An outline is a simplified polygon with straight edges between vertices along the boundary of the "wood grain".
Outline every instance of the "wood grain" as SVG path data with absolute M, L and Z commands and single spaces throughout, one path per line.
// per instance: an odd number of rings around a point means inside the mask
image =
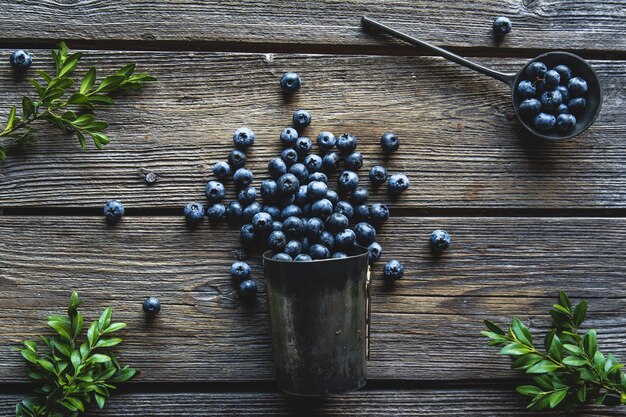
M 554 415 L 554 413 L 531 413 L 525 410 L 525 398 L 514 392 L 513 387 L 491 386 L 482 388 L 430 389 L 400 389 L 392 391 L 387 390 L 367 389 L 352 393 L 321 398 L 311 398 L 293 397 L 273 391 L 255 392 L 200 392 L 186 393 L 174 392 L 117 394 L 108 401 L 104 411 L 91 411 L 90 416 L 162 417 L 169 416 L 266 416 L 348 416 L 361 415 L 370 417 L 405 416 L 456 416 L 460 415 L 528 417 L 538 415 Z M 22 399 L 19 395 L 0 394 L 0 417 L 14 417 L 14 404 Z M 623 416 L 623 412 L 618 409 L 589 407 L 571 415 L 580 416 Z
M 605 98 L 600 118 L 586 134 L 567 142 L 541 142 L 524 133 L 512 110 L 508 87 L 438 58 L 408 57 L 248 54 L 145 52 L 88 52 L 85 64 L 111 69 L 136 60 L 140 70 L 155 74 L 160 80 L 139 93 L 118 97 L 119 106 L 103 110 L 99 115 L 112 123 L 108 131 L 113 142 L 103 151 L 80 152 L 76 138 L 59 134 L 44 125 L 38 136 L 41 142 L 0 164 L 0 207 L 100 207 L 108 198 L 118 198 L 131 208 L 181 207 L 190 201 L 203 199 L 203 190 L 213 164 L 226 157 L 234 129 L 246 124 L 257 133 L 257 143 L 250 152 L 250 164 L 259 179 L 265 178 L 267 160 L 279 152 L 278 133 L 290 123 L 292 110 L 303 107 L 312 111 L 314 123 L 305 133 L 314 138 L 320 130 L 356 133 L 368 167 L 383 162 L 392 172 L 405 171 L 414 187 L 391 206 L 415 209 L 441 208 L 598 209 L 626 207 L 626 155 L 622 144 L 626 136 L 626 115 L 623 104 L 626 99 L 624 61 L 592 61 L 602 80 Z M 31 89 L 26 82 L 16 83 L 8 65 L 0 67 L 0 84 L 12 86 L 0 95 L 0 108 L 4 113 Z M 278 86 L 279 76 L 288 69 L 300 70 L 305 84 L 290 100 L 283 96 Z M 382 156 L 377 139 L 388 129 L 399 133 L 402 147 L 390 158 Z M 514 71 L 524 63 L 518 59 L 478 59 L 481 63 L 506 72 Z M 161 177 L 153 187 L 146 186 L 137 171 L 142 168 L 153 170 Z M 47 51 L 37 50 L 37 68 L 50 67 Z M 373 198 L 387 199 L 384 186 Z
M 120 357 L 141 370 L 137 381 L 241 381 L 273 379 L 273 371 L 264 284 L 257 255 L 251 261 L 253 276 L 259 279 L 260 293 L 255 302 L 248 305 L 237 300 L 227 271 L 238 249 L 237 233 L 223 225 L 211 229 L 207 223 L 194 230 L 187 229 L 182 219 L 171 217 L 128 217 L 112 228 L 99 217 L 61 217 L 3 216 L 0 225 L 0 338 L 0 382 L 24 381 L 24 366 L 19 354 L 9 349 L 20 341 L 46 331 L 44 317 L 62 310 L 72 288 L 84 297 L 90 321 L 103 306 L 112 305 L 117 318 L 130 323 Z M 486 317 L 504 324 L 513 314 L 522 318 L 537 335 L 546 331 L 547 313 L 560 288 L 568 291 L 573 298 L 590 298 L 589 326 L 600 329 L 599 340 L 605 351 L 626 358 L 626 285 L 623 278 L 626 268 L 624 236 L 626 225 L 623 219 L 533 218 L 403 218 L 390 221 L 379 239 L 384 248 L 383 261 L 398 257 L 406 266 L 406 277 L 389 287 L 381 280 L 381 262 L 374 269 L 372 347 L 369 374 L 370 379 L 417 380 L 483 380 L 491 378 L 514 378 L 506 358 L 498 356 L 496 349 L 488 348 L 479 332 Z M 429 232 L 439 226 L 451 231 L 454 246 L 439 259 L 432 259 L 425 242 Z M 141 311 L 141 301 L 148 295 L 160 296 L 164 310 L 154 321 L 147 321 Z
M 24 1 L 4 1 L 0 7 L 0 19 L 11 23 L 11 30 L 0 34 L 0 41 L 14 43 L 16 39 L 42 41 L 64 39 L 88 41 L 101 40 L 118 49 L 121 41 L 168 44 L 187 49 L 246 43 L 261 49 L 278 45 L 301 51 L 312 45 L 340 45 L 350 48 L 375 45 L 388 47 L 388 40 L 364 33 L 360 27 L 360 17 L 365 14 L 375 17 L 424 39 L 443 46 L 509 48 L 608 50 L 621 51 L 626 50 L 626 17 L 620 0 L 605 1 L 583 0 L 569 1 L 547 0 L 538 1 L 526 0 L 487 0 L 476 3 L 428 0 L 417 3 L 409 0 L 377 1 L 373 0 L 323 1 L 293 4 L 274 0 L 256 0 L 241 2 L 168 0 L 155 2 L 147 0 L 110 2 L 103 0 L 79 1 L 28 0 Z M 513 31 L 499 44 L 492 35 L 491 25 L 494 18 L 501 15 L 508 16 L 513 20 Z

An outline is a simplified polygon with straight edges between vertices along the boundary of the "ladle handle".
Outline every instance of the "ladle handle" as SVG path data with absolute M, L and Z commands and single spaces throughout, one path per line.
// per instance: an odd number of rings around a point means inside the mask
M 495 79 L 503 82 L 512 87 L 514 82 L 515 74 L 507 74 L 496 71 L 473 62 L 466 59 L 447 50 L 415 38 L 376 21 L 364 15 L 361 21 L 363 28 L 372 28 L 402 40 L 415 46 L 419 46 L 430 50 L 438 55 L 468 68 L 489 76 Z

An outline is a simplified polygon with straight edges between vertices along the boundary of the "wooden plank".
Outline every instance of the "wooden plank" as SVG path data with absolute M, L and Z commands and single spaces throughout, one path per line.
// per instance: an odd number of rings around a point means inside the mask
M 237 381 L 273 379 L 273 371 L 264 284 L 258 256 L 252 261 L 253 275 L 259 279 L 260 294 L 250 306 L 236 300 L 227 270 L 238 248 L 237 233 L 224 225 L 187 230 L 182 219 L 171 217 L 129 217 L 113 228 L 98 217 L 2 217 L 0 224 L 0 358 L 0 382 L 24 381 L 24 365 L 18 353 L 10 349 L 22 340 L 46 331 L 44 317 L 62 309 L 72 288 L 84 296 L 89 320 L 104 306 L 113 305 L 116 318 L 130 323 L 120 357 L 141 370 L 137 381 Z M 504 324 L 513 314 L 522 318 L 537 335 L 546 331 L 547 312 L 561 288 L 575 298 L 590 298 L 589 326 L 599 329 L 600 343 L 604 350 L 626 358 L 626 285 L 623 278 L 626 267 L 624 234 L 626 227 L 625 219 L 531 218 L 400 218 L 390 221 L 381 236 L 385 260 L 397 258 L 406 264 L 407 276 L 390 287 L 380 279 L 382 263 L 374 268 L 372 347 L 368 376 L 373 379 L 432 380 L 468 380 L 513 377 L 508 360 L 486 345 L 479 332 L 486 317 Z M 432 258 L 425 243 L 429 232 L 437 227 L 446 227 L 453 235 L 453 248 L 437 261 Z M 146 321 L 141 309 L 142 299 L 155 294 L 163 301 L 163 310 L 155 321 Z
M 213 163 L 226 157 L 234 129 L 246 124 L 257 133 L 257 143 L 250 152 L 250 165 L 260 179 L 265 177 L 267 160 L 279 152 L 278 133 L 290 123 L 292 110 L 303 107 L 312 111 L 314 124 L 305 132 L 314 138 L 320 130 L 356 133 L 360 139 L 359 149 L 366 157 L 366 168 L 381 162 L 392 171 L 406 171 L 414 187 L 391 206 L 407 208 L 622 208 L 626 207 L 626 155 L 622 143 L 626 136 L 624 109 L 626 78 L 623 61 L 592 61 L 602 80 L 606 100 L 598 121 L 586 134 L 570 141 L 557 143 L 540 142 L 523 133 L 510 104 L 510 91 L 504 85 L 437 58 L 411 57 L 189 53 L 105 52 L 89 51 L 84 64 L 112 69 L 134 60 L 141 70 L 155 74 L 160 80 L 140 93 L 119 97 L 119 106 L 98 113 L 112 124 L 108 131 L 113 141 L 105 150 L 81 152 L 75 138 L 61 135 L 43 126 L 38 145 L 0 164 L 0 207 L 100 207 L 107 198 L 119 198 L 130 208 L 181 207 L 191 200 L 200 200 Z M 10 104 L 19 102 L 21 94 L 33 92 L 26 82 L 16 83 L 8 65 L 0 67 L 0 84 L 12 86 L 0 95 L 0 108 L 5 116 Z M 285 99 L 278 86 L 278 77 L 289 68 L 302 72 L 304 87 L 290 100 Z M 382 132 L 396 130 L 402 141 L 401 150 L 388 159 L 382 156 L 377 142 Z M 492 58 L 477 61 L 503 71 L 515 71 L 524 61 Z M 155 186 L 146 186 L 138 174 L 139 168 L 153 169 L 161 177 Z M 49 68 L 48 52 L 37 50 L 37 68 Z M 384 186 L 374 198 L 386 198 Z
M 525 398 L 515 393 L 512 386 L 490 386 L 481 388 L 423 389 L 396 389 L 392 390 L 367 389 L 351 393 L 320 398 L 293 397 L 277 392 L 192 392 L 127 393 L 117 394 L 108 401 L 105 410 L 90 412 L 94 416 L 149 416 L 153 417 L 168 416 L 198 416 L 229 416 L 345 416 L 364 415 L 369 417 L 406 416 L 456 416 L 460 415 L 528 417 L 538 415 L 555 415 L 551 412 L 533 413 L 526 410 Z M 618 408 L 598 407 L 587 407 L 571 415 L 580 416 L 624 416 L 623 411 Z M 19 395 L 0 394 L 0 417 L 14 417 L 14 404 L 22 399 Z
M 387 45 L 385 41 L 363 33 L 360 27 L 360 17 L 365 14 L 376 17 L 426 40 L 446 46 L 473 47 L 507 47 L 514 48 L 608 50 L 624 51 L 626 47 L 626 18 L 620 0 L 599 2 L 592 0 L 560 1 L 509 1 L 488 0 L 477 3 L 428 0 L 417 3 L 405 0 L 379 1 L 372 0 L 320 1 L 295 6 L 272 0 L 257 0 L 242 2 L 223 2 L 215 0 L 191 3 L 179 0 L 153 2 L 149 0 L 109 2 L 103 0 L 66 4 L 50 0 L 19 2 L 4 2 L 0 7 L 0 20 L 15 22 L 0 35 L 2 41 L 14 43 L 16 39 L 43 41 L 64 39 L 117 41 L 122 40 L 147 42 L 176 41 L 188 48 L 235 43 L 275 44 L 301 50 L 310 45 L 344 45 L 350 47 L 369 45 Z M 513 31 L 500 44 L 493 38 L 491 28 L 492 20 L 502 14 L 513 20 Z M 564 32 L 568 38 L 564 44 Z

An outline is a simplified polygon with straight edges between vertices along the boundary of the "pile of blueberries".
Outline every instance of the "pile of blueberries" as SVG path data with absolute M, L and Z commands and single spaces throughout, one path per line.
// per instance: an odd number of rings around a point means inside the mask
M 588 90 L 587 82 L 580 77 L 573 76 L 571 69 L 565 65 L 558 65 L 549 70 L 543 62 L 535 61 L 528 65 L 525 71 L 526 79 L 519 82 L 516 89 L 523 100 L 519 105 L 519 112 L 525 119 L 532 120 L 533 125 L 540 131 L 548 132 L 554 129 L 561 133 L 568 133 L 574 129 L 577 121 L 576 116 L 581 114 L 586 106 L 586 97 Z

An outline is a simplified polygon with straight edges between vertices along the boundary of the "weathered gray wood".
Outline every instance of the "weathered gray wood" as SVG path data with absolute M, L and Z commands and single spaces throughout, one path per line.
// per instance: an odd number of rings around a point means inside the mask
M 336 45 L 355 46 L 388 44 L 363 33 L 360 27 L 360 17 L 365 14 L 382 19 L 429 41 L 449 46 L 476 47 L 501 47 L 549 49 L 592 49 L 625 51 L 626 47 L 626 17 L 620 0 L 598 2 L 593 0 L 562 1 L 554 0 L 541 1 L 523 0 L 467 2 L 426 0 L 418 2 L 399 0 L 380 2 L 372 0 L 321 1 L 304 4 L 295 4 L 272 0 L 257 0 L 241 2 L 204 1 L 192 3 L 180 0 L 160 1 L 120 1 L 112 3 L 104 0 L 84 2 L 61 2 L 50 0 L 31 0 L 27 1 L 4 1 L 0 7 L 0 20 L 13 23 L 0 35 L 3 42 L 11 42 L 19 38 L 43 41 L 63 39 L 102 40 L 114 45 L 111 41 L 126 40 L 153 43 L 160 41 L 178 41 L 182 48 L 193 49 L 202 45 L 229 47 L 233 43 L 250 43 L 261 48 L 275 44 L 299 50 L 311 45 Z M 513 20 L 513 31 L 500 44 L 496 43 L 491 31 L 492 20 L 502 14 Z
M 313 123 L 306 133 L 314 138 L 324 128 L 338 134 L 347 131 L 357 134 L 367 167 L 384 162 L 392 172 L 405 171 L 414 186 L 393 207 L 424 208 L 624 208 L 626 204 L 626 154 L 622 145 L 626 136 L 624 61 L 593 61 L 602 81 L 606 98 L 598 121 L 586 134 L 567 142 L 549 143 L 533 140 L 514 117 L 507 86 L 435 57 L 325 56 L 141 52 L 88 52 L 84 64 L 112 69 L 134 60 L 141 70 L 155 74 L 160 80 L 139 93 L 118 97 L 119 106 L 98 113 L 112 123 L 108 132 L 113 142 L 103 151 L 81 152 L 74 137 L 61 135 L 45 127 L 38 134 L 40 144 L 0 164 L 0 207 L 99 207 L 109 198 L 119 198 L 129 207 L 182 207 L 188 201 L 203 199 L 203 190 L 213 163 L 225 157 L 232 144 L 232 130 L 246 124 L 257 132 L 257 143 L 250 152 L 250 165 L 260 179 L 265 177 L 267 160 L 279 151 L 278 133 L 290 123 L 292 110 L 303 107 L 312 111 Z M 9 66 L 0 66 L 0 84 L 10 86 L 0 94 L 2 114 L 32 88 L 26 82 L 16 83 Z M 290 68 L 302 72 L 304 87 L 290 100 L 285 99 L 278 86 L 279 75 Z M 402 141 L 401 150 L 386 160 L 381 154 L 377 139 L 385 130 L 397 131 Z M 517 59 L 482 59 L 478 61 L 504 71 L 515 71 L 524 61 Z M 138 174 L 140 167 L 153 170 L 162 177 L 153 187 L 146 186 Z M 50 64 L 47 51 L 37 50 L 36 68 L 48 68 Z M 384 187 L 374 198 L 386 198 Z
M 73 288 L 84 297 L 88 320 L 107 304 L 114 308 L 116 318 L 130 323 L 121 352 L 122 359 L 140 369 L 138 381 L 226 381 L 271 380 L 273 375 L 264 282 L 257 256 L 251 263 L 254 277 L 259 278 L 260 294 L 253 305 L 244 305 L 236 300 L 227 270 L 238 247 L 237 232 L 222 225 L 213 229 L 206 224 L 191 232 L 180 217 L 126 217 L 116 227 L 109 227 L 100 217 L 2 217 L 0 224 L 0 336 L 0 382 L 24 381 L 24 366 L 19 354 L 9 349 L 20 341 L 46 331 L 43 319 L 50 313 L 62 311 Z M 568 291 L 573 298 L 590 297 L 589 326 L 599 329 L 600 343 L 604 350 L 626 358 L 626 305 L 624 219 L 536 218 L 401 218 L 391 220 L 380 237 L 384 250 L 382 262 L 396 257 L 406 264 L 406 277 L 389 287 L 381 279 L 381 262 L 374 267 L 372 343 L 369 377 L 374 379 L 451 380 L 513 378 L 507 358 L 498 356 L 496 349 L 487 347 L 479 332 L 486 317 L 503 324 L 514 314 L 524 320 L 536 334 L 543 334 L 548 323 L 547 312 L 560 289 Z M 430 231 L 441 226 L 453 233 L 453 248 L 437 261 L 432 258 L 425 242 Z M 141 311 L 141 301 L 148 295 L 158 295 L 164 308 L 155 321 L 147 321 Z

